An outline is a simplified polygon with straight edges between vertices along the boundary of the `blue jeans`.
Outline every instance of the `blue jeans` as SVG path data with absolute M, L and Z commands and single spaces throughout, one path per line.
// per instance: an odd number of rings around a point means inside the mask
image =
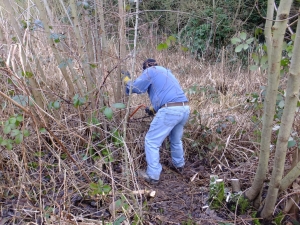
M 147 164 L 147 168 L 146 172 L 149 177 L 158 181 L 162 170 L 162 165 L 160 164 L 160 160 L 159 149 L 165 138 L 169 135 L 170 144 L 171 152 L 172 162 L 175 167 L 181 167 L 185 165 L 183 147 L 181 139 L 183 134 L 183 129 L 189 117 L 190 111 L 190 106 L 175 106 L 171 107 L 166 107 L 159 109 L 151 123 L 149 130 L 146 135 L 145 140 L 145 151 Z

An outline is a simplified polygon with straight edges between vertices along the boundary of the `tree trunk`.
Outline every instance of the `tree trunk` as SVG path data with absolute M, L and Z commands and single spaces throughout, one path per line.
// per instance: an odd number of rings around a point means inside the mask
M 95 108 L 95 98 L 93 93 L 93 89 L 95 82 L 91 75 L 90 66 L 89 68 L 88 59 L 88 55 L 87 50 L 88 50 L 83 44 L 87 39 L 87 37 L 84 37 L 80 28 L 80 25 L 77 13 L 77 8 L 75 0 L 71 0 L 70 3 L 71 10 L 72 14 L 72 18 L 74 23 L 73 25 L 73 29 L 75 34 L 77 45 L 77 47 L 79 54 L 81 65 L 82 69 L 83 67 L 85 82 L 86 80 L 87 92 L 88 97 L 89 95 L 89 99 L 91 102 L 92 108 Z
M 56 47 L 54 42 L 51 38 L 51 32 L 49 27 L 48 22 L 46 15 L 46 11 L 45 9 L 39 0 L 34 0 L 34 2 L 36 5 L 36 6 L 40 13 L 40 18 L 43 23 L 45 31 L 46 36 L 47 34 L 49 44 L 53 52 L 57 62 L 59 64 L 63 61 L 59 52 Z M 69 91 L 72 96 L 75 94 L 75 91 L 73 83 L 66 69 L 67 68 L 60 68 L 61 72 L 67 83 L 69 90 Z
M 117 89 L 115 99 L 116 102 L 121 102 L 122 100 L 122 92 L 121 94 L 122 86 L 120 77 L 121 71 L 122 70 L 126 70 L 126 68 L 122 65 L 126 56 L 126 44 L 125 21 L 124 1 L 125 0 L 118 0 L 119 10 L 119 18 L 120 16 L 119 23 L 119 68 L 118 73 L 116 77 Z
M 275 110 L 277 92 L 279 76 L 279 70 L 272 65 L 272 49 L 273 51 L 272 42 L 272 35 L 271 30 L 274 11 L 274 0 L 268 0 L 267 20 L 265 26 L 265 33 L 266 41 L 268 52 L 268 83 L 266 97 L 264 105 L 263 124 L 260 150 L 259 161 L 254 180 L 250 189 L 246 191 L 245 195 L 249 200 L 253 200 L 258 197 L 263 185 L 266 175 L 268 167 L 269 156 L 270 152 L 270 144 L 272 128 L 273 117 Z
M 8 13 L 8 19 L 16 33 L 18 40 L 19 46 L 18 44 L 20 61 L 22 67 L 16 69 L 20 69 L 22 71 L 25 81 L 26 79 L 29 83 L 30 93 L 26 93 L 28 94 L 32 94 L 33 98 L 35 102 L 40 108 L 44 109 L 44 102 L 41 93 L 37 90 L 40 89 L 35 76 L 27 59 L 24 50 L 24 44 L 27 40 L 28 42 L 28 36 L 31 34 L 25 32 L 25 34 L 24 35 L 22 31 L 20 27 L 20 25 L 14 16 L 15 16 L 15 11 L 11 3 L 7 3 L 5 6 L 3 1 L 1 1 L 1 5 L 6 8 L 6 9 Z M 13 72 L 17 73 L 17 70 Z
M 288 141 L 294 119 L 298 99 L 300 83 L 300 66 L 299 62 L 300 56 L 300 48 L 299 37 L 297 41 L 295 41 L 289 76 L 287 84 L 287 88 L 285 104 L 282 117 L 281 122 L 280 128 L 276 145 L 275 159 L 270 183 L 264 207 L 261 214 L 262 218 L 269 218 L 272 214 L 276 203 L 281 182 L 284 170 L 284 166 L 286 155 Z M 293 1 L 289 0 L 280 3 L 278 10 L 278 15 L 276 19 L 282 21 L 276 21 L 274 27 L 273 39 L 274 47 L 271 55 L 276 55 L 280 56 L 280 57 L 273 61 L 274 66 L 278 67 L 278 75 L 279 73 L 280 65 L 280 61 L 281 57 L 283 40 L 287 25 L 290 9 Z M 298 25 L 297 30 L 297 34 L 299 35 L 300 30 Z

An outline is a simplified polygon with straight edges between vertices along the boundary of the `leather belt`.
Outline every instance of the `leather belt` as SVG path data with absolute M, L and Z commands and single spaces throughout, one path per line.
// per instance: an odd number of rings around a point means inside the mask
M 179 106 L 188 106 L 188 102 L 169 102 L 171 103 L 167 103 L 161 106 L 160 108 L 166 107 Z

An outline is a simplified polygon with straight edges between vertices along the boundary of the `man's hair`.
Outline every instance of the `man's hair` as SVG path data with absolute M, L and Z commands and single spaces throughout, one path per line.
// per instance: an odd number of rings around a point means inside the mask
M 157 66 L 158 65 L 155 59 L 148 58 L 150 59 L 145 60 L 143 64 L 143 70 L 147 69 L 149 67 L 153 66 Z

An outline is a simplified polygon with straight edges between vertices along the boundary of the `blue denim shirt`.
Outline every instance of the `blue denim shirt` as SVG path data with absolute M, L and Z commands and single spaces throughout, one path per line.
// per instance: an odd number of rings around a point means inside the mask
M 132 88 L 132 93 L 136 93 L 138 94 L 145 93 L 147 90 L 152 106 L 157 113 L 161 106 L 167 103 L 174 102 L 184 102 L 188 101 L 188 100 L 183 91 L 178 81 L 175 77 L 171 72 L 171 71 L 161 66 L 153 66 L 144 70 L 142 74 L 134 81 L 129 81 L 126 86 L 126 94 L 129 94 L 131 86 Z

